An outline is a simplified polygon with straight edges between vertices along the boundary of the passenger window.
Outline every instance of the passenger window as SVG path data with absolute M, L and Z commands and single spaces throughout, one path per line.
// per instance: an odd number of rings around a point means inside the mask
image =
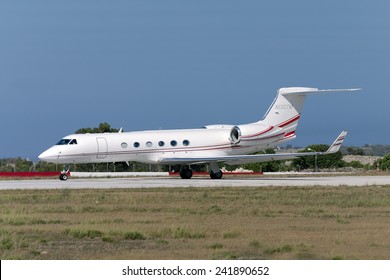
M 172 147 L 173 145 L 173 147 L 177 145 L 177 141 L 176 140 L 172 140 L 170 143 Z
M 148 141 L 147 143 L 146 141 L 146 146 L 148 147 L 152 147 L 153 146 L 152 142 Z
M 136 148 L 138 148 L 140 145 L 140 143 L 138 142 L 134 142 L 133 146 Z
M 161 148 L 162 147 L 165 145 L 164 141 L 159 141 L 158 144 Z
M 189 140 L 184 140 L 183 143 L 184 146 L 189 146 L 190 143 Z

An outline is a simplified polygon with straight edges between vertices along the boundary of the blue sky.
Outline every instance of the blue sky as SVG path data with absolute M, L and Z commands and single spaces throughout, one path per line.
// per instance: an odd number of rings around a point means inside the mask
M 239 124 L 260 120 L 273 100 L 277 89 L 288 86 L 306 86 L 322 88 L 339 88 L 360 87 L 364 89 L 361 93 L 311 96 L 307 99 L 295 140 L 290 144 L 300 146 L 316 143 L 329 143 L 344 129 L 350 131 L 345 145 L 389 144 L 389 96 L 388 85 L 390 73 L 390 1 L 311 1 L 171 1 L 93 1 L 81 0 L 59 1 L 54 0 L 18 1 L 2 0 L 0 4 L 0 115 L 2 130 L 0 141 L 0 158 L 20 156 L 36 159 L 37 155 L 63 137 L 82 127 L 95 127 L 101 122 L 108 122 L 114 127 L 123 127 L 125 131 L 150 129 L 195 128 L 208 124 L 225 123 Z

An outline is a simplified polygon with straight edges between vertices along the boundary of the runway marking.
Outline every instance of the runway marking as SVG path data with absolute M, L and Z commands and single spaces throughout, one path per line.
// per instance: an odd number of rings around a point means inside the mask
M 271 178 L 270 177 L 252 178 L 228 178 L 220 180 L 212 180 L 208 178 L 194 178 L 190 180 L 184 180 L 177 178 L 152 178 L 148 177 L 138 178 L 85 178 L 83 179 L 71 178 L 67 181 L 61 181 L 57 179 L 27 180 L 8 180 L 0 181 L 0 190 L 25 189 L 101 189 L 124 188 L 168 188 L 191 187 L 256 187 L 279 186 L 283 187 L 314 186 L 324 187 L 329 186 L 381 186 L 390 185 L 390 176 L 340 176 L 318 177 L 309 177 Z

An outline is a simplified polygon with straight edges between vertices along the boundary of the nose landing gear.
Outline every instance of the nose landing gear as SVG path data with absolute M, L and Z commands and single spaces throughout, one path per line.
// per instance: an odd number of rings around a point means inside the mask
M 66 181 L 68 179 L 68 175 L 70 170 L 70 165 L 66 165 L 64 169 L 61 173 L 59 177 L 60 180 L 62 181 Z

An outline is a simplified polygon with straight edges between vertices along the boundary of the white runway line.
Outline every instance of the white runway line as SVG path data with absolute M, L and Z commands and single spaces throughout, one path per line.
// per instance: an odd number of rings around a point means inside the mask
M 381 186 L 390 185 L 390 176 L 332 176 L 328 177 L 303 177 L 281 178 L 227 178 L 220 180 L 212 180 L 208 178 L 195 178 L 188 180 L 183 180 L 179 178 L 82 178 L 84 179 L 71 178 L 67 181 L 61 181 L 57 179 L 27 180 L 6 180 L 0 181 L 0 190 L 25 189 L 101 189 L 124 188 L 158 188 L 165 187 L 169 188 L 188 187 L 256 187 L 279 186 L 287 187 L 302 186 L 319 186 L 323 187 L 330 186 Z

